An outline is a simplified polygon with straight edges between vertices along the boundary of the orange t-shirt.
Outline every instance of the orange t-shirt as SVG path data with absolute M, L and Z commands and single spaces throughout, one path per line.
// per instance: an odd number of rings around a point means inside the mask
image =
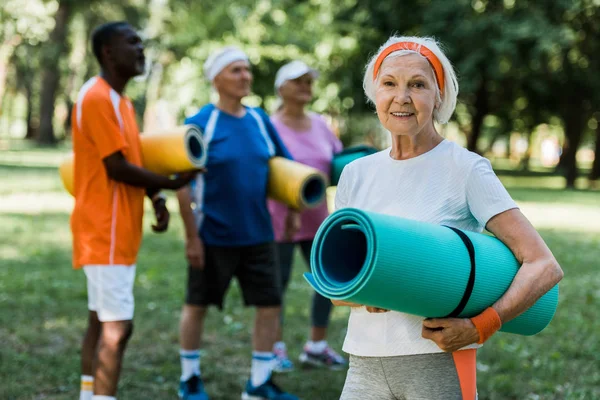
M 134 110 L 130 100 L 121 96 L 103 79 L 97 76 L 86 82 L 81 89 L 74 107 L 72 120 L 74 157 L 74 183 L 75 205 L 71 218 L 71 226 L 73 238 L 73 268 L 80 268 L 85 265 L 128 265 L 135 264 L 142 236 L 143 203 L 146 189 L 136 187 L 115 181 L 108 177 L 102 159 L 120 150 L 129 163 L 142 166 L 141 144 Z

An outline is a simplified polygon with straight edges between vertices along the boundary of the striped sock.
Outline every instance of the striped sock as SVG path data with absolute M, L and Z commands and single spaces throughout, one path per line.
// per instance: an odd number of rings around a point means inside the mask
M 195 375 L 200 376 L 200 353 L 199 349 L 193 350 L 188 350 L 180 349 L 180 358 L 182 373 L 180 380 L 183 382 L 187 381 L 189 378 Z
M 261 385 L 267 381 L 271 376 L 272 371 L 275 366 L 276 360 L 275 356 L 273 352 L 263 352 L 253 351 L 252 354 L 251 377 L 251 383 L 253 387 L 257 387 Z
M 81 377 L 80 394 L 80 400 L 92 400 L 93 392 L 93 386 L 94 378 L 91 376 L 86 375 L 82 375 Z

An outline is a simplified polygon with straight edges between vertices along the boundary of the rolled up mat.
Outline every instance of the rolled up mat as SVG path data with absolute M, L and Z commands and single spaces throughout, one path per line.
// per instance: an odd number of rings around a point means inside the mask
M 140 136 L 144 167 L 153 172 L 163 175 L 170 175 L 200 168 L 206 165 L 208 155 L 200 129 L 194 125 L 184 125 L 168 130 L 144 133 Z
M 59 166 L 59 174 L 64 187 L 71 195 L 74 195 L 74 159 L 72 154 L 63 160 Z
M 497 301 L 507 290 L 520 266 L 510 250 L 498 239 L 482 234 L 348 208 L 337 211 L 329 216 L 320 227 L 315 238 L 311 256 L 311 273 L 306 273 L 305 278 L 317 292 L 328 298 L 388 309 L 426 317 L 473 317 Z M 552 319 L 558 303 L 558 284 L 524 313 L 503 325 L 501 331 L 525 335 L 534 335 L 544 329 Z
M 376 153 L 378 150 L 370 146 L 362 145 L 350 147 L 335 155 L 333 158 L 331 166 L 331 185 L 335 186 L 338 184 L 342 171 L 346 165 L 355 160 L 362 157 Z
M 298 210 L 313 208 L 317 206 L 325 200 L 327 184 L 327 178 L 323 173 L 316 169 L 297 162 L 286 159 L 282 157 L 273 157 L 269 162 L 269 173 L 267 194 L 271 199 L 276 200 Z
M 200 129 L 194 125 L 184 125 L 169 130 L 145 133 L 140 136 L 143 164 L 146 169 L 162 175 L 170 175 L 205 167 L 208 153 Z M 64 160 L 59 167 L 59 173 L 64 187 L 70 194 L 74 194 L 73 156 L 71 155 Z

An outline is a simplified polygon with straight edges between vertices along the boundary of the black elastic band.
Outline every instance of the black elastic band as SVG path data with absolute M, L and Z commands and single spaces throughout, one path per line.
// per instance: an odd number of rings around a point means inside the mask
M 471 266 L 469 278 L 463 296 L 458 305 L 451 313 L 445 317 L 457 317 L 461 314 L 468 302 L 471 296 L 474 287 L 475 279 L 476 266 L 475 261 L 475 250 L 473 244 L 470 239 L 465 233 L 458 229 L 452 227 L 446 226 L 448 228 L 454 231 L 461 239 L 465 245 L 469 254 Z

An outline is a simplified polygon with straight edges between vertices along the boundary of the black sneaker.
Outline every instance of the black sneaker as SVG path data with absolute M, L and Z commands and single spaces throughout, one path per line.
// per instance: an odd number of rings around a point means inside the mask
M 259 386 L 255 387 L 252 385 L 251 380 L 248 380 L 245 390 L 242 394 L 241 399 L 244 400 L 298 400 L 298 397 L 291 394 L 285 392 L 274 383 L 271 378 Z
M 316 367 L 337 370 L 344 369 L 347 365 L 347 360 L 328 346 L 320 353 L 310 352 L 306 345 L 299 357 L 300 362 L 303 367 Z

